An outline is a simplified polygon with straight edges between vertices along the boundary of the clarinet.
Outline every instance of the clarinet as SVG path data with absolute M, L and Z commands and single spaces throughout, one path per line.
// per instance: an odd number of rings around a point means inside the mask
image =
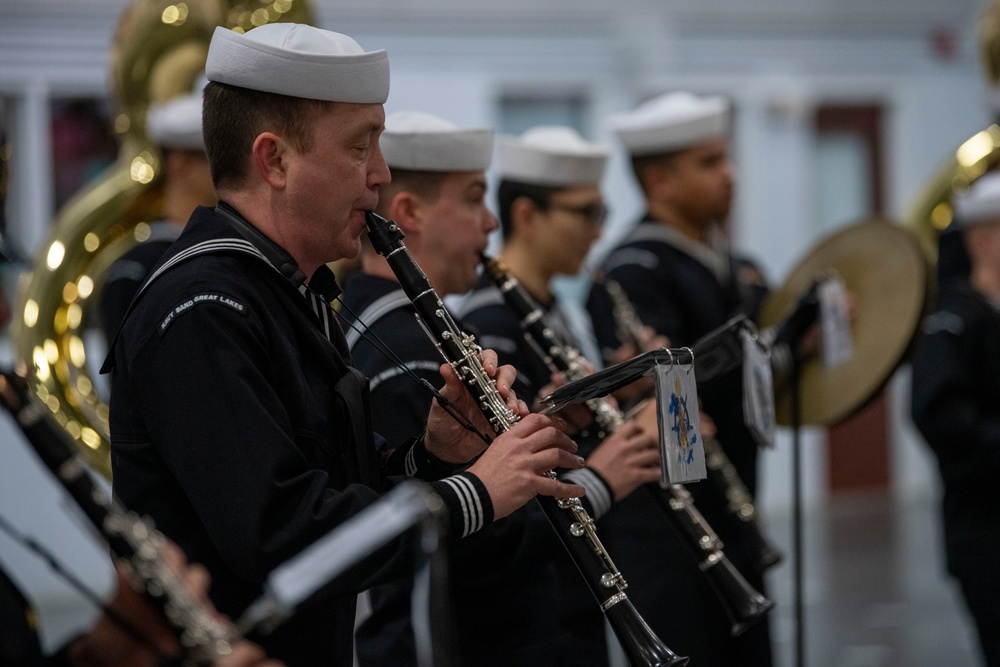
M 72 446 L 66 442 L 65 432 L 59 430 L 30 397 L 26 379 L 20 375 L 0 373 L 0 400 L 11 413 L 41 460 L 62 485 L 108 544 L 116 560 L 137 590 L 143 590 L 162 611 L 164 616 L 179 638 L 182 652 L 181 664 L 197 667 L 207 666 L 232 652 L 232 643 L 239 638 L 231 624 L 218 618 L 190 593 L 165 557 L 166 538 L 154 528 L 151 520 L 128 511 L 96 484 Z
M 783 556 L 765 538 L 758 524 L 754 499 L 718 440 L 712 437 L 704 437 L 703 442 L 706 458 L 706 467 L 710 478 L 726 499 L 729 512 L 735 516 L 744 527 L 745 538 L 750 544 L 758 570 L 762 572 L 779 563 Z M 619 341 L 635 346 L 638 351 L 645 351 L 644 337 L 642 333 L 643 325 L 636 312 L 634 306 L 618 283 L 612 280 L 605 280 L 603 284 L 612 302 L 612 311 Z
M 632 666 L 680 666 L 688 664 L 688 658 L 676 655 L 656 635 L 634 607 L 624 591 L 628 585 L 597 536 L 595 524 L 578 498 L 560 500 L 540 495 L 536 499 L 597 600 Z M 455 370 L 475 399 L 495 434 L 506 432 L 518 421 L 518 416 L 508 409 L 491 378 L 484 371 L 480 357 L 481 350 L 473 337 L 461 331 L 422 271 L 402 242 L 403 234 L 395 223 L 370 212 L 367 216 L 368 235 L 375 250 L 386 258 L 399 283 L 414 306 L 420 323 L 444 358 Z M 546 474 L 555 479 L 555 473 L 550 471 Z
M 730 562 L 724 552 L 721 540 L 694 505 L 690 494 L 682 485 L 671 485 L 665 488 L 653 483 L 644 485 L 645 489 L 694 553 L 700 568 L 709 579 L 730 619 L 732 637 L 740 635 L 773 607 L 773 603 L 753 588 Z M 483 256 L 484 270 L 499 289 L 508 305 L 518 318 L 528 341 L 553 372 L 562 374 L 569 382 L 589 375 L 582 356 L 575 348 L 560 341 L 544 321 L 544 314 L 541 308 L 499 260 Z M 625 414 L 605 398 L 593 398 L 585 402 L 603 436 L 612 433 L 626 422 Z
M 725 497 L 729 511 L 738 518 L 745 529 L 745 538 L 751 543 L 757 568 L 762 572 L 780 563 L 783 555 L 773 547 L 764 536 L 756 519 L 756 507 L 752 496 L 740 477 L 737 470 L 723 450 L 718 440 L 713 437 L 707 437 L 702 439 L 706 457 L 706 467 L 713 481 Z

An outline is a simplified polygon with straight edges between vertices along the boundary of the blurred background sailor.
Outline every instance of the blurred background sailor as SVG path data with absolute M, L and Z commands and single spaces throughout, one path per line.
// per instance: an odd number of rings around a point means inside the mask
M 759 272 L 748 271 L 749 262 L 732 254 L 723 227 L 729 215 L 734 195 L 733 167 L 729 153 L 731 112 L 727 100 L 718 96 L 701 97 L 685 92 L 675 92 L 656 97 L 630 112 L 611 117 L 611 127 L 630 155 L 634 176 L 645 198 L 646 214 L 603 262 L 601 276 L 617 284 L 635 309 L 639 319 L 677 347 L 690 346 L 738 314 L 754 319 L 767 292 Z M 684 564 L 679 558 L 664 578 L 636 597 L 640 610 L 656 608 L 660 634 L 677 645 L 695 662 L 711 665 L 771 665 L 771 651 L 767 618 L 736 639 L 729 636 L 729 625 L 721 607 L 711 598 L 708 582 L 681 574 Z M 718 441 L 752 497 L 757 493 L 757 444 L 744 422 L 741 373 L 731 373 L 698 390 L 704 409 L 717 425 Z M 754 547 L 741 541 L 741 522 L 728 511 L 726 498 L 706 483 L 692 486 L 697 506 L 722 539 L 730 560 L 759 592 L 764 589 L 763 571 L 755 560 Z M 617 349 L 613 310 L 607 299 L 599 300 L 601 285 L 595 285 L 587 302 L 602 349 Z M 663 565 L 631 550 L 628 569 L 645 573 L 644 579 L 653 579 Z M 684 626 L 669 618 L 667 600 L 680 596 L 691 611 Z M 656 518 L 657 508 L 649 503 L 634 509 L 632 521 L 647 525 Z
M 162 173 L 163 219 L 150 222 L 148 235 L 108 268 L 101 294 L 99 310 L 101 325 L 109 342 L 117 332 L 134 295 L 163 253 L 178 236 L 196 207 L 214 205 L 217 199 L 204 149 L 201 118 L 203 85 L 199 82 L 197 92 L 175 98 L 161 105 L 151 106 L 147 119 L 147 132 L 150 139 L 159 147 L 164 168 Z
M 948 571 L 959 582 L 965 602 L 977 625 L 980 645 L 987 665 L 1000 665 L 1000 591 L 990 555 L 1000 548 L 1000 429 L 1000 398 L 996 382 L 1000 369 L 1000 173 L 990 173 L 976 181 L 967 194 L 954 198 L 955 214 L 970 264 L 969 277 L 953 276 L 940 284 L 934 311 L 923 323 L 923 339 L 913 359 L 912 412 L 914 421 L 937 458 L 944 489 L 942 507 L 945 552 Z
M 564 126 L 538 126 L 518 136 L 503 138 L 498 149 L 497 171 L 500 178 L 496 199 L 504 240 L 497 257 L 513 279 L 537 302 L 543 323 L 565 344 L 581 350 L 581 344 L 552 290 L 553 277 L 577 274 L 593 242 L 599 237 L 606 210 L 600 188 L 608 153 L 607 148 L 587 141 L 574 130 Z M 607 522 L 600 519 L 619 502 L 635 497 L 634 490 L 659 478 L 659 459 L 654 431 L 627 421 L 612 433 L 603 433 L 589 413 L 568 418 L 577 428 L 576 439 L 587 462 L 587 469 L 568 473 L 588 490 L 587 497 L 604 539 L 612 552 L 621 555 L 636 544 L 608 540 Z M 494 280 L 485 271 L 473 291 L 464 299 L 459 313 L 477 332 L 483 344 L 496 349 L 499 357 L 517 368 L 520 391 L 531 400 L 545 395 L 552 386 L 553 373 L 521 327 L 524 314 L 511 311 Z M 603 665 L 609 649 L 604 640 L 604 622 L 571 562 L 556 557 L 560 597 L 559 602 L 561 651 L 567 664 Z

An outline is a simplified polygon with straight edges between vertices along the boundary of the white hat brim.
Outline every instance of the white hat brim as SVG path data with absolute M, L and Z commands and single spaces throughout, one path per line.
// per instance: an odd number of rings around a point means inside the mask
M 954 214 L 959 225 L 965 227 L 994 222 L 1000 220 L 1000 173 L 988 173 L 974 183 L 968 193 L 964 195 L 956 196 L 953 201 Z
M 502 179 L 550 187 L 565 187 L 596 184 L 601 182 L 608 156 L 607 151 L 602 150 L 563 152 L 526 144 L 517 139 L 501 141 L 498 147 L 498 170 Z
M 435 132 L 393 132 L 387 129 L 380 137 L 380 148 L 390 168 L 426 171 L 456 172 L 461 171 L 485 171 L 490 165 L 493 147 L 493 132 L 489 129 L 463 129 Z
M 672 96 L 663 96 L 631 112 L 612 116 L 609 121 L 611 128 L 630 154 L 634 156 L 652 155 L 685 149 L 707 140 L 726 137 L 729 131 L 730 119 L 728 103 L 722 97 L 697 98 L 686 94 L 680 98 L 682 103 L 675 106 L 670 105 Z
M 386 50 L 358 53 L 310 52 L 285 48 L 251 39 L 248 35 L 267 26 L 263 26 L 245 35 L 220 27 L 215 28 L 205 69 L 208 80 L 254 90 L 308 99 L 353 103 L 383 104 L 389 96 L 389 65 Z
M 147 134 L 150 140 L 164 148 L 197 151 L 204 151 L 202 124 L 202 107 L 201 94 L 185 96 L 171 100 L 164 104 L 150 107 L 147 117 Z

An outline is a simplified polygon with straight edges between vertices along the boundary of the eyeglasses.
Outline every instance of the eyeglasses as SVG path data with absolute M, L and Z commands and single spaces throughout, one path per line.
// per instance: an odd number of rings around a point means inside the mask
M 601 226 L 607 218 L 609 211 L 608 207 L 602 202 L 580 205 L 574 205 L 555 203 L 550 203 L 547 208 L 550 210 L 561 210 L 579 216 L 589 225 L 595 227 Z

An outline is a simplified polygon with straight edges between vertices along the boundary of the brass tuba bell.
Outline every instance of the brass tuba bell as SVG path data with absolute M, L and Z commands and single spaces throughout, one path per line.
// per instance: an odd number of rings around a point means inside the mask
M 121 141 L 118 159 L 95 182 L 73 198 L 57 216 L 52 230 L 20 288 L 12 335 L 16 357 L 37 369 L 32 391 L 73 439 L 84 459 L 107 478 L 111 477 L 108 408 L 97 373 L 107 347 L 97 326 L 96 305 L 108 267 L 137 243 L 149 238 L 150 223 L 162 217 L 161 166 L 158 151 L 145 135 L 146 113 L 150 105 L 192 90 L 196 78 L 204 68 L 208 46 L 216 25 L 243 32 L 267 23 L 282 21 L 311 23 L 311 13 L 305 0 L 221 0 L 207 1 L 137 0 L 122 13 L 113 41 L 110 62 L 115 110 L 114 128 Z
M 925 250 L 932 261 L 936 260 L 938 247 L 937 240 L 939 234 L 949 227 L 953 219 L 951 201 L 954 195 L 966 193 L 974 181 L 989 171 L 995 169 L 1000 161 L 1000 125 L 995 123 L 974 135 L 964 142 L 929 181 L 916 198 L 907 216 L 908 223 L 918 235 Z M 994 0 L 981 17 L 978 27 L 978 36 L 984 73 L 994 95 L 994 100 L 1000 100 L 1000 0 Z

